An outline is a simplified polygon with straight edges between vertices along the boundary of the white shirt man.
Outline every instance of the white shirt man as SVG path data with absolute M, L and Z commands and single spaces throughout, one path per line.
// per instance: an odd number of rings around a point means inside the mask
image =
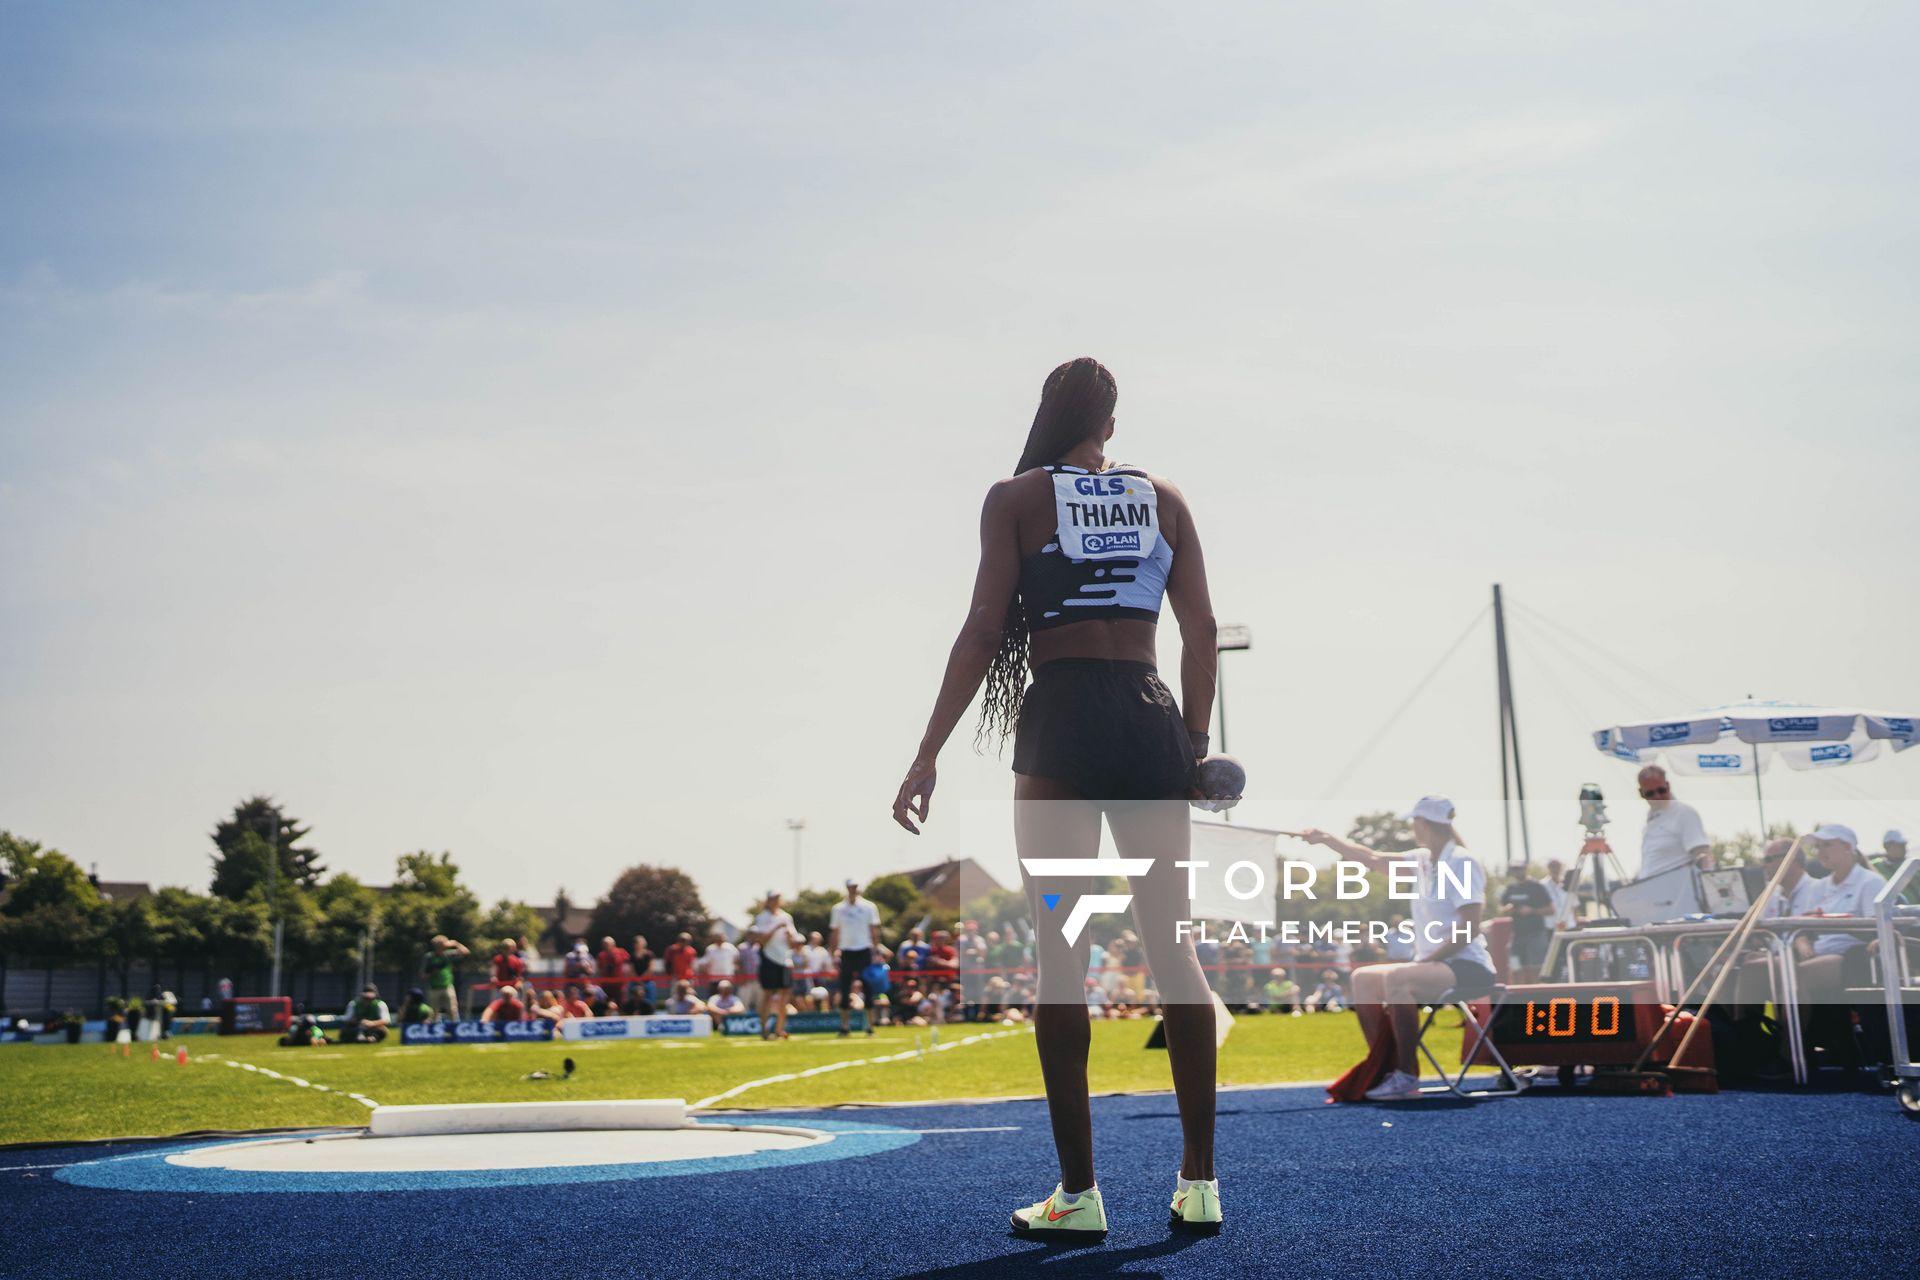
M 1689 866 L 1704 866 L 1711 857 L 1711 843 L 1696 809 L 1674 798 L 1665 771 L 1657 766 L 1649 766 L 1639 774 L 1640 795 L 1648 802 L 1649 812 L 1643 833 L 1639 876 L 1642 880 Z
M 711 979 L 732 979 L 738 972 L 738 948 L 722 936 L 716 936 L 698 963 L 699 970 Z
M 852 901 L 844 899 L 833 906 L 830 913 L 830 927 L 837 932 L 837 947 L 843 951 L 860 951 L 872 949 L 880 921 L 878 909 L 870 899 L 862 897 Z

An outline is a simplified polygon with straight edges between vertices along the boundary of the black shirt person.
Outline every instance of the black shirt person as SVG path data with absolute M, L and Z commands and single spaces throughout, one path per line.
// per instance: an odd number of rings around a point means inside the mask
M 1509 946 L 1509 959 L 1515 982 L 1523 983 L 1535 981 L 1545 957 L 1550 938 L 1554 904 L 1551 893 L 1543 882 L 1530 878 L 1523 867 L 1503 890 L 1499 902 L 1508 909 L 1513 923 Z

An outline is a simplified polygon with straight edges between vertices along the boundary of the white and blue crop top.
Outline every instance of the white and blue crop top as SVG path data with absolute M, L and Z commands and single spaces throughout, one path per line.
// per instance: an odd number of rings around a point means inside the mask
M 1155 487 L 1142 471 L 1131 467 L 1116 467 L 1097 473 L 1063 465 L 1044 467 L 1053 482 L 1056 536 L 1037 553 L 1022 558 L 1018 592 L 1030 632 L 1081 621 L 1126 618 L 1157 622 L 1173 552 L 1161 532 Z

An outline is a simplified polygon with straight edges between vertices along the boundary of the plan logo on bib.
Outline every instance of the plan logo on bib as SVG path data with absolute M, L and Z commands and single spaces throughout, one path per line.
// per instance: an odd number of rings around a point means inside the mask
M 1136 529 L 1113 533 L 1085 533 L 1082 538 L 1082 547 L 1089 556 L 1117 552 L 1139 553 L 1141 549 L 1141 534 Z

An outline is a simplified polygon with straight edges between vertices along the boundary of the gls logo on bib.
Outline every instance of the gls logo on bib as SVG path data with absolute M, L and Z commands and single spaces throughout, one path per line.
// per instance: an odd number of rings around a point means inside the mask
M 1157 545 L 1157 495 L 1150 481 L 1138 475 L 1092 475 L 1057 473 L 1053 475 L 1056 503 L 1057 530 L 1061 553 L 1074 560 L 1146 557 Z

